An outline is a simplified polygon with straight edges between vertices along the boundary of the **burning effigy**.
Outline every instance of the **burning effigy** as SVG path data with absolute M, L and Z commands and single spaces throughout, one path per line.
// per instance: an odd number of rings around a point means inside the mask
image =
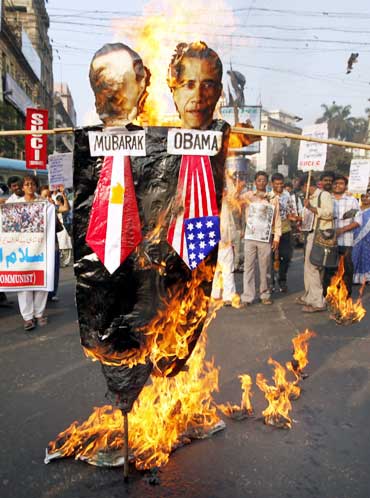
M 167 377 L 176 379 L 167 389 L 174 390 L 177 379 L 190 377 L 190 367 L 185 365 L 208 322 L 212 282 L 217 261 L 217 250 L 220 233 L 219 213 L 223 189 L 225 160 L 230 127 L 225 121 L 212 119 L 222 88 L 222 64 L 217 54 L 203 42 L 178 44 L 169 66 L 168 81 L 181 122 L 181 128 L 148 127 L 144 129 L 132 122 L 142 109 L 146 99 L 150 76 L 139 55 L 129 47 L 120 43 L 106 45 L 95 54 L 90 66 L 90 80 L 102 125 L 75 130 L 74 169 L 74 247 L 77 306 L 82 347 L 89 358 L 100 362 L 107 385 L 107 397 L 112 406 L 113 419 L 117 421 L 115 409 L 120 409 L 124 416 L 130 411 L 151 374 L 158 377 L 148 389 L 155 393 L 157 384 Z M 167 436 L 169 449 L 178 443 L 179 437 L 210 432 L 209 425 L 219 426 L 219 419 L 203 413 L 201 400 L 192 421 L 183 424 L 174 440 Z M 170 408 L 173 415 L 182 413 L 180 400 Z M 151 462 L 151 457 L 140 457 L 136 452 L 136 461 Z M 106 411 L 99 409 L 95 419 L 104 418 Z M 49 453 L 61 451 L 52 445 Z
M 326 301 L 327 301 L 330 312 L 330 317 L 340 324 L 348 325 L 352 323 L 361 321 L 366 314 L 366 310 L 362 304 L 362 297 L 366 283 L 366 282 L 361 286 L 357 300 L 355 302 L 349 295 L 345 282 L 343 278 L 345 269 L 344 266 L 344 257 L 341 256 L 337 272 L 331 279 L 330 285 L 327 289 Z

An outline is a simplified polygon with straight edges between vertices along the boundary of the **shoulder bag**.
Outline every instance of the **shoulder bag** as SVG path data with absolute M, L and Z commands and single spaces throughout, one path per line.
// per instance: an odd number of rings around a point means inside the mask
M 337 244 L 336 231 L 334 227 L 334 220 L 332 228 L 323 230 L 319 228 L 320 224 L 320 220 L 319 219 L 314 234 L 314 239 L 310 255 L 310 260 L 311 264 L 320 268 L 338 268 L 338 248 Z M 318 208 L 321 208 L 321 192 L 318 199 Z

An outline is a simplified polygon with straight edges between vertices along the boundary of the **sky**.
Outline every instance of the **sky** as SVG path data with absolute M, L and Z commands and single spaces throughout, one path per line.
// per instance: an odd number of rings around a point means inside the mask
M 288 0 L 193 0 L 138 0 L 134 1 L 94 0 L 77 2 L 73 0 L 48 0 L 47 7 L 50 18 L 49 36 L 52 40 L 54 60 L 54 80 L 67 82 L 71 90 L 77 112 L 78 125 L 87 124 L 93 120 L 94 100 L 88 79 L 89 64 L 93 55 L 104 43 L 122 41 L 138 51 L 150 69 L 155 64 L 165 69 L 177 42 L 202 39 L 218 52 L 224 65 L 224 74 L 230 67 L 244 74 L 247 82 L 245 91 L 246 103 L 251 105 L 262 104 L 267 111 L 279 109 L 301 117 L 303 125 L 311 125 L 322 113 L 321 104 L 352 105 L 352 116 L 365 116 L 365 108 L 370 107 L 370 3 L 366 0 L 354 0 L 349 3 L 342 0 L 311 0 L 309 4 Z M 140 36 L 152 28 L 162 30 L 158 50 L 154 41 L 146 42 Z M 346 74 L 347 60 L 352 52 L 360 54 L 351 74 Z M 150 48 L 155 49 L 154 54 L 148 52 Z

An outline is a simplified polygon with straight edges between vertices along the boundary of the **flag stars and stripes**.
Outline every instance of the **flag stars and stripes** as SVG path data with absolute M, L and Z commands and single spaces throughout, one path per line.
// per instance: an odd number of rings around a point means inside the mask
M 185 236 L 189 258 L 189 266 L 191 269 L 195 269 L 201 261 L 205 259 L 207 256 L 217 244 L 220 239 L 220 235 L 219 218 L 216 216 L 206 216 L 199 218 L 190 218 L 184 220 Z

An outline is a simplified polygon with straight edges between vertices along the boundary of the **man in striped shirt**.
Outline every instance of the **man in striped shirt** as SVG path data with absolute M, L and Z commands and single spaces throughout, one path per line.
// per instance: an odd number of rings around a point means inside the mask
M 358 201 L 353 197 L 345 193 L 348 183 L 348 179 L 342 175 L 336 175 L 333 185 L 334 211 L 334 222 L 336 230 L 339 256 L 344 257 L 344 273 L 343 278 L 350 297 L 352 291 L 353 271 L 352 253 L 353 241 L 353 234 L 355 229 L 361 225 L 362 221 L 362 217 Z M 323 286 L 324 288 L 324 295 L 326 295 L 326 291 L 332 277 L 336 273 L 336 269 L 325 269 Z

